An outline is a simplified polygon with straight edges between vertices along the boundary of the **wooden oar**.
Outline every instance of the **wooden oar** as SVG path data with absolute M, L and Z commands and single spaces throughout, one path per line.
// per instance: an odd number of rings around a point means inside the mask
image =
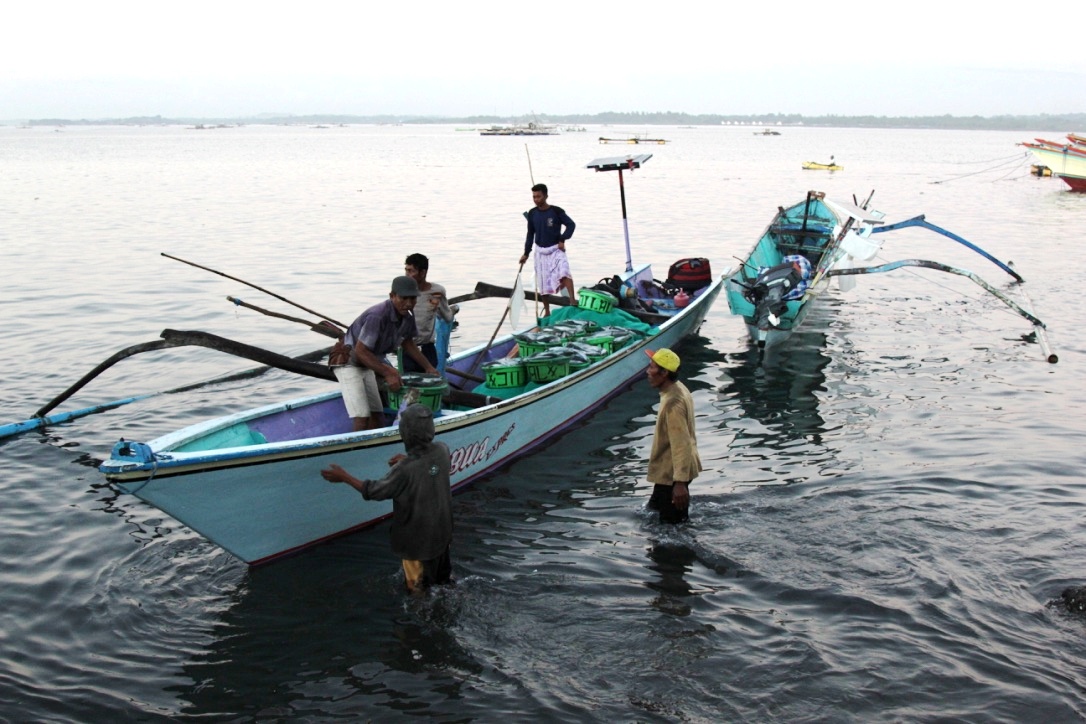
M 197 268 L 202 269 L 249 286 L 305 311 L 327 320 L 344 329 L 349 326 L 296 303 L 288 299 L 249 282 L 210 268 L 171 255 L 163 252 L 162 256 L 184 263 Z
M 511 298 L 513 289 L 482 282 L 478 282 L 474 291 L 448 300 L 450 304 L 485 298 Z M 568 297 L 556 295 L 542 295 L 530 290 L 524 290 L 525 298 L 540 301 L 547 300 L 551 305 L 567 306 L 572 303 Z
M 239 306 L 256 311 L 265 315 L 283 319 L 306 325 L 313 331 L 336 339 L 342 335 L 342 331 L 334 327 L 333 324 L 326 320 L 317 323 L 313 323 L 307 320 L 268 310 L 241 300 L 232 296 L 227 296 L 226 299 Z

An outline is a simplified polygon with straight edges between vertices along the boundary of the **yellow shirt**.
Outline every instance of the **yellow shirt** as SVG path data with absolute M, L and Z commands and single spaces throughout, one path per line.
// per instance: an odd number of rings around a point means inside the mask
M 693 400 L 689 391 L 681 382 L 676 381 L 667 390 L 660 393 L 661 403 L 654 431 L 654 437 L 648 465 L 647 480 L 652 483 L 670 485 L 677 481 L 690 483 L 702 469 L 696 443 Z

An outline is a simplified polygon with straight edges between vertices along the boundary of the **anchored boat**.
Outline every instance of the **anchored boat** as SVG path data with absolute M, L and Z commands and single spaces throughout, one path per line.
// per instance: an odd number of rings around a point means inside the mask
M 861 205 L 830 201 L 823 192 L 809 191 L 803 201 L 787 208 L 780 208 L 762 235 L 736 268 L 727 272 L 725 286 L 729 307 L 732 313 L 743 318 L 751 340 L 760 347 L 769 348 L 784 342 L 803 322 L 816 299 L 827 289 L 829 280 L 837 276 L 840 289 L 847 291 L 855 287 L 855 275 L 886 272 L 909 266 L 922 267 L 966 277 L 997 298 L 1031 323 L 1047 360 L 1055 363 L 1058 358 L 1049 349 L 1044 324 L 1027 309 L 1028 298 L 1020 305 L 972 272 L 929 260 L 907 259 L 874 266 L 856 266 L 857 262 L 871 261 L 881 250 L 882 240 L 873 235 L 910 227 L 925 228 L 958 242 L 994 263 L 1021 284 L 1024 280 L 1014 269 L 963 238 L 928 222 L 923 215 L 890 225 L 884 224 L 882 213 L 868 209 L 871 197 Z
M 1068 134 L 1066 143 L 1049 141 L 1038 138 L 1033 141 L 1019 144 L 1028 148 L 1041 166 L 1050 169 L 1050 175 L 1055 175 L 1064 181 L 1073 192 L 1086 192 L 1086 143 L 1081 135 Z
M 396 426 L 354 433 L 338 388 L 324 393 L 279 403 L 203 422 L 146 442 L 120 441 L 100 468 L 110 482 L 167 513 L 247 563 L 263 563 L 372 524 L 392 514 L 390 501 L 367 501 L 347 486 L 327 485 L 318 472 L 333 461 L 362 477 L 379 478 L 387 468 L 387 460 L 403 448 Z M 557 336 L 595 325 L 599 351 L 578 365 L 559 351 L 528 370 L 530 375 L 512 374 L 510 370 L 535 341 L 510 334 L 456 355 L 445 362 L 446 378 L 461 388 L 447 391 L 440 383 L 416 387 L 435 411 L 436 437 L 452 450 L 451 485 L 456 490 L 537 448 L 585 418 L 644 374 L 647 349 L 674 346 L 699 327 L 724 284 L 719 278 L 692 292 L 685 306 L 673 305 L 658 292 L 650 265 L 632 266 L 626 231 L 626 269 L 618 276 L 628 304 L 637 301 L 632 312 L 614 308 L 622 301 L 599 291 L 582 292 L 582 308 L 563 307 L 542 323 Z M 618 171 L 625 229 L 625 195 L 621 173 L 639 168 L 651 155 L 595 160 L 587 166 L 597 171 Z M 492 295 L 487 284 L 467 299 Z M 497 289 L 493 296 L 513 296 L 513 291 Z

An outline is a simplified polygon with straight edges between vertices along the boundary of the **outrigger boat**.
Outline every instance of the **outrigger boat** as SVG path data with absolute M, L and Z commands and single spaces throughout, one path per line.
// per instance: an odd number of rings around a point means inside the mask
M 966 246 L 994 263 L 1020 283 L 1024 281 L 1017 271 L 961 237 L 929 222 L 922 215 L 894 224 L 884 224 L 884 214 L 869 209 L 871 196 L 862 205 L 830 201 L 823 192 L 809 191 L 804 200 L 788 208 L 780 208 L 759 239 L 737 267 L 726 271 L 725 290 L 731 312 L 743 318 L 750 338 L 758 347 L 769 348 L 781 344 L 802 324 L 815 300 L 825 291 L 831 278 L 837 277 L 840 290 L 847 291 L 855 286 L 855 275 L 886 272 L 908 266 L 924 267 L 969 278 L 1033 324 L 1037 338 L 1048 361 L 1055 363 L 1058 359 L 1048 346 L 1044 323 L 1031 312 L 971 272 L 929 260 L 909 259 L 868 267 L 854 265 L 871 260 L 881 251 L 882 241 L 872 235 L 914 226 L 931 230 Z M 1023 293 L 1023 304 L 1028 307 L 1030 303 Z
M 378 522 L 392 513 L 390 501 L 366 501 L 349 487 L 324 483 L 318 471 L 334 461 L 362 477 L 380 478 L 387 469 L 387 460 L 403 448 L 396 426 L 354 433 L 338 389 L 202 422 L 144 443 L 120 440 L 100 469 L 112 484 L 162 510 L 247 563 L 260 564 Z M 583 368 L 564 374 L 548 368 L 538 381 L 497 390 L 510 357 L 527 346 L 524 335 L 508 335 L 452 356 L 445 365 L 448 380 L 464 380 L 461 389 L 450 393 L 417 388 L 435 411 L 436 437 L 451 449 L 451 486 L 456 490 L 535 449 L 582 420 L 645 373 L 647 349 L 674 346 L 699 327 L 724 284 L 719 278 L 691 294 L 690 302 L 680 308 L 658 294 L 650 265 L 632 266 L 621 173 L 639 168 L 651 155 L 596 159 L 587 168 L 619 172 L 627 259 L 620 281 L 643 300 L 636 313 L 606 308 L 601 292 L 582 291 L 580 297 L 592 300 L 588 309 L 563 307 L 541 322 L 544 331 L 564 324 L 612 323 L 612 351 L 593 357 Z M 494 296 L 482 284 L 470 298 Z M 328 368 L 313 364 L 315 377 Z M 472 372 L 486 371 L 485 383 Z M 395 415 L 395 400 L 386 412 Z
M 1050 170 L 1050 174 L 1058 177 L 1066 183 L 1072 192 L 1086 192 L 1086 145 L 1081 141 L 1082 137 L 1074 134 L 1068 134 L 1068 142 L 1055 142 L 1037 138 L 1032 142 L 1025 142 L 1019 144 L 1028 148 L 1039 163 Z

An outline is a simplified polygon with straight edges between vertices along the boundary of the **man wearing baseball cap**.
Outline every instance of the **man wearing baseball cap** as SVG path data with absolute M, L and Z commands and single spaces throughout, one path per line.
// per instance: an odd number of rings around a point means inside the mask
M 386 355 L 400 348 L 428 374 L 438 374 L 436 369 L 418 348 L 414 340 L 417 330 L 412 312 L 420 291 L 416 281 L 408 276 L 398 276 L 393 281 L 388 299 L 365 310 L 350 326 L 344 335 L 344 343 L 351 351 L 348 363 L 331 368 L 342 386 L 343 399 L 355 431 L 384 427 L 383 405 L 375 376 L 380 375 L 391 391 L 397 391 L 403 386 L 399 371 L 386 360 Z
M 675 524 L 688 520 L 689 498 L 688 486 L 702 469 L 696 443 L 693 400 L 689 390 L 677 379 L 681 361 L 679 356 L 670 349 L 662 348 L 656 351 L 646 350 L 650 362 L 646 373 L 650 384 L 660 392 L 660 404 L 648 466 L 647 480 L 655 485 L 647 508 L 659 511 L 661 522 Z

